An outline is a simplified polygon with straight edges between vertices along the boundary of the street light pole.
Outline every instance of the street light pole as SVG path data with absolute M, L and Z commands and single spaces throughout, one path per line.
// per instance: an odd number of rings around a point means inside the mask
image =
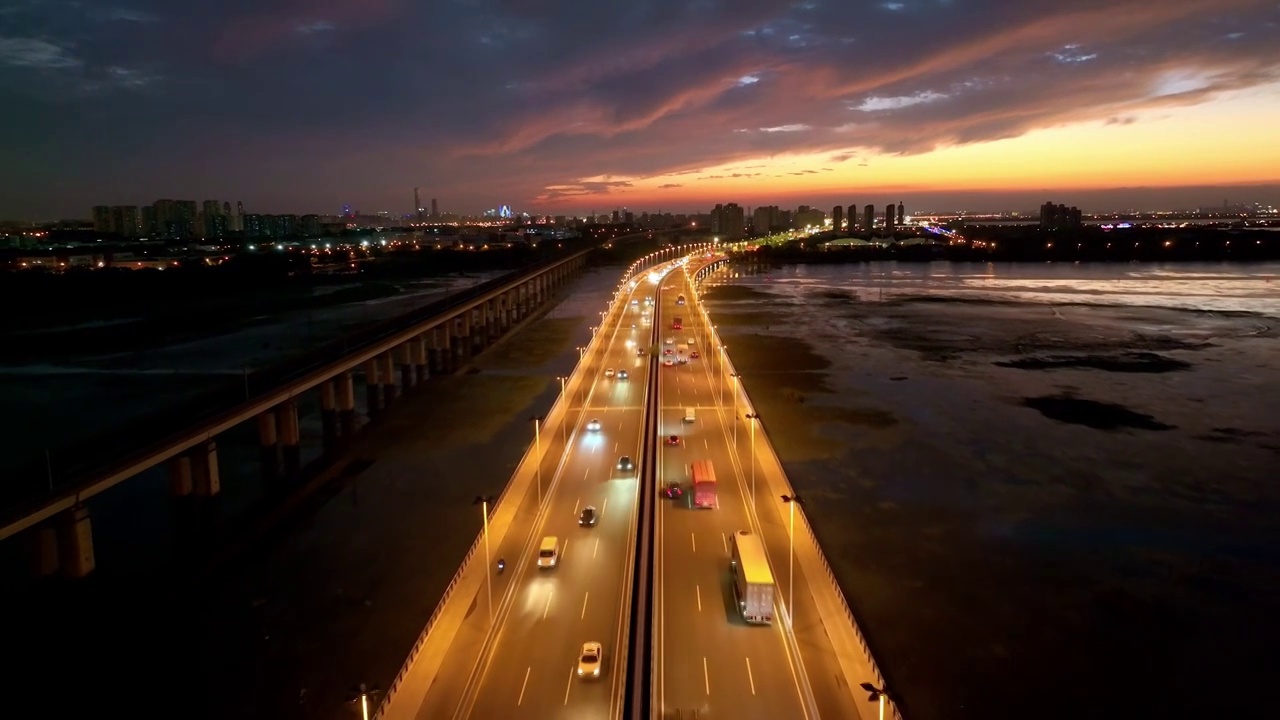
M 738 429 L 737 398 L 737 390 L 740 376 L 735 372 L 729 375 L 733 380 L 733 387 L 731 391 L 732 395 L 732 401 L 731 405 L 734 418 L 734 442 L 735 453 L 738 447 Z
M 540 449 L 540 425 L 543 418 L 539 416 L 534 416 L 529 419 L 534 423 L 535 433 L 535 473 L 536 477 L 538 505 L 540 506 L 542 501 L 541 496 L 541 473 L 542 457 Z
M 755 481 L 756 477 L 756 458 L 754 446 L 755 426 L 759 419 L 759 415 L 752 413 L 744 416 L 751 422 L 750 429 L 750 455 L 749 460 L 751 464 L 751 501 L 753 512 L 756 508 L 756 485 Z
M 485 570 L 488 614 L 491 624 L 493 620 L 493 613 L 491 579 L 491 560 L 489 539 L 488 508 L 493 499 L 489 496 L 478 496 L 472 504 L 478 504 L 482 506 L 483 539 L 485 551 Z
M 869 682 L 864 682 L 859 684 L 862 689 L 870 693 L 867 701 L 879 703 L 879 720 L 884 720 L 887 700 L 889 700 L 889 693 L 885 688 L 876 686 Z
M 789 505 L 789 567 L 788 598 L 787 607 L 789 624 L 794 628 L 794 526 L 795 506 L 802 501 L 798 495 L 781 495 L 782 501 Z
M 562 376 L 557 378 L 561 384 L 561 397 L 565 404 L 565 410 L 564 415 L 561 419 L 561 428 L 562 444 L 567 443 L 566 434 L 566 427 L 569 414 L 569 400 L 566 396 L 566 384 L 567 378 Z

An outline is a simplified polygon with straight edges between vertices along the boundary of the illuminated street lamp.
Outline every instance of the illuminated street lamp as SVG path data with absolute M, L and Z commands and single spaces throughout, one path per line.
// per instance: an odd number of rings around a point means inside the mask
M 885 716 L 886 702 L 891 699 L 887 690 L 881 687 L 878 687 L 869 682 L 862 682 L 859 686 L 869 693 L 868 702 L 878 702 L 879 706 L 879 720 L 884 720 Z
M 781 500 L 789 506 L 789 570 L 788 593 L 787 612 L 790 625 L 794 627 L 794 519 L 796 505 L 803 502 L 799 495 L 781 495 Z
M 362 720 L 369 720 L 370 716 L 369 709 L 369 701 L 372 696 L 380 693 L 380 690 L 375 686 L 369 686 L 364 683 L 361 683 L 351 690 L 352 697 L 351 701 L 360 705 Z
M 556 376 L 561 385 L 561 397 L 565 404 L 565 411 L 564 416 L 561 420 L 562 440 L 562 444 L 566 442 L 565 433 L 566 422 L 569 411 L 569 400 L 566 396 L 566 383 L 568 378 L 561 376 Z
M 473 502 L 482 506 L 483 537 L 485 552 L 485 572 L 489 619 L 492 624 L 493 614 L 490 565 L 491 561 L 489 539 L 489 526 L 488 522 L 489 512 L 489 506 L 496 501 L 492 496 L 477 496 Z
M 732 398 L 732 410 L 735 421 L 734 428 L 734 446 L 736 451 L 737 445 L 737 434 L 738 422 L 737 405 L 738 389 L 740 381 L 740 375 L 736 373 L 730 373 L 730 377 L 733 381 Z
M 542 460 L 540 448 L 540 425 L 546 418 L 542 416 L 533 416 L 528 419 L 534 423 L 535 435 L 535 466 L 537 486 L 537 495 L 539 507 L 541 504 L 541 470 Z
M 744 416 L 751 421 L 750 430 L 750 455 L 749 459 L 751 464 L 751 500 L 753 511 L 755 508 L 755 499 L 756 495 L 755 488 L 756 466 L 756 460 L 754 442 L 756 424 L 760 419 L 759 414 L 749 413 Z

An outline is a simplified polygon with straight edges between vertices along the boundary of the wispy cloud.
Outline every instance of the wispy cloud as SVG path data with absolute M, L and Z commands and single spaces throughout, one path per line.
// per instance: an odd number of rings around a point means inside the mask
M 81 59 L 75 56 L 65 47 L 40 38 L 24 38 L 0 37 L 0 64 L 16 67 L 62 69 L 82 67 L 83 63 Z
M 322 32 L 333 31 L 335 27 L 331 22 L 324 20 L 314 20 L 299 23 L 296 27 L 297 32 L 304 34 L 312 34 Z
M 90 9 L 90 16 L 101 21 L 114 21 L 138 23 L 153 23 L 159 21 L 159 17 L 153 13 L 125 8 Z

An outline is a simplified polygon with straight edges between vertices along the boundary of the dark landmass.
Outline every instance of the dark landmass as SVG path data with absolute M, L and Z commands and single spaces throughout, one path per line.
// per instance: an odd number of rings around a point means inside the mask
M 1114 430 L 1124 428 L 1161 431 L 1177 429 L 1173 426 L 1158 422 L 1150 415 L 1135 412 L 1121 405 L 1079 398 L 1068 395 L 1056 395 L 1023 399 L 1023 405 L 1037 410 L 1047 417 L 1057 421 L 1081 425 L 1102 430 Z

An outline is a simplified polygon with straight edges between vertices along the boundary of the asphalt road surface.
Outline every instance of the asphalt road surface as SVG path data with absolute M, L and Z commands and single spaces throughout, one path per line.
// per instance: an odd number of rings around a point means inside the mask
M 618 652 L 625 639 L 637 506 L 637 470 L 619 470 L 620 456 L 638 463 L 649 365 L 647 353 L 652 335 L 646 297 L 656 297 L 657 286 L 644 278 L 622 298 L 628 308 L 599 331 L 610 334 L 607 347 L 582 369 L 595 378 L 586 394 L 586 412 L 568 417 L 576 422 L 565 430 L 569 447 L 530 543 L 517 543 L 532 550 L 520 556 L 508 555 L 504 581 L 512 583 L 510 603 L 498 611 L 496 639 L 477 664 L 444 662 L 438 682 L 464 687 L 453 718 L 602 718 L 611 716 L 622 702 L 625 671 Z M 581 645 L 589 640 L 604 644 L 600 678 L 577 676 Z M 538 568 L 536 559 L 541 537 L 558 537 L 561 558 L 555 568 Z M 589 505 L 598 514 L 594 527 L 579 526 L 579 515 Z M 423 705 L 418 718 L 441 718 L 431 703 Z M 600 430 L 588 429 L 591 420 L 599 420 Z M 629 374 L 626 380 L 616 376 L 621 369 Z

